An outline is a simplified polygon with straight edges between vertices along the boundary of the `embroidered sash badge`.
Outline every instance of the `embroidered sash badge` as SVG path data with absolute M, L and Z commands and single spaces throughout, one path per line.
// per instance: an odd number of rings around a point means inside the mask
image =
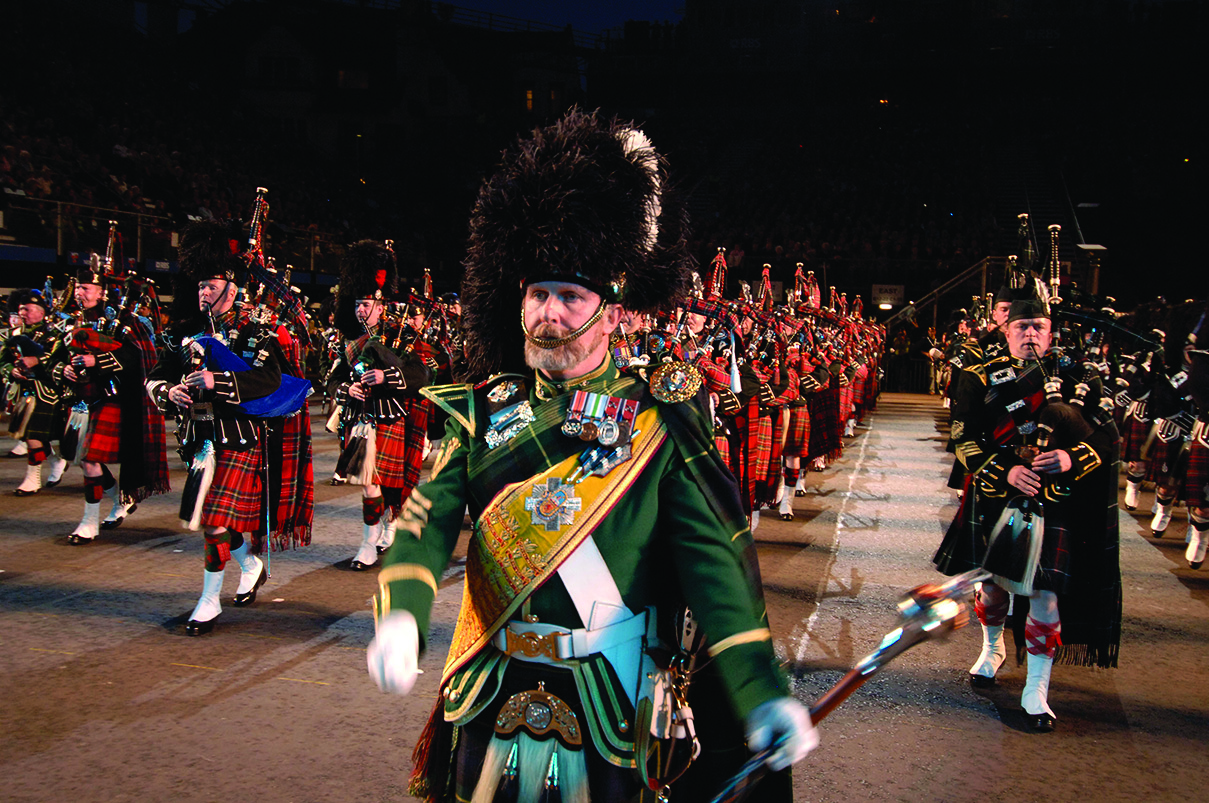
M 562 479 L 557 477 L 549 477 L 544 484 L 534 485 L 532 495 L 524 501 L 525 509 L 531 513 L 531 524 L 543 526 L 547 531 L 558 531 L 563 526 L 573 523 L 575 512 L 582 510 L 582 498 L 574 496 L 575 484 L 564 484 Z

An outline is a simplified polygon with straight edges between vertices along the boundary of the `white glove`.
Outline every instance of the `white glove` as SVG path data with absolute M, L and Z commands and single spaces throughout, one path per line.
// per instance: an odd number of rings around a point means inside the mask
M 789 697 L 782 697 L 762 704 L 752 711 L 747 718 L 746 733 L 749 749 L 757 753 L 785 737 L 785 743 L 767 759 L 767 765 L 774 771 L 779 771 L 801 760 L 819 744 L 819 736 L 811 722 L 808 710 L 796 700 Z
M 385 692 L 406 695 L 411 691 L 421 670 L 417 667 L 419 646 L 417 622 L 409 611 L 393 611 L 378 623 L 376 637 L 370 642 L 367 652 L 368 672 L 380 689 Z

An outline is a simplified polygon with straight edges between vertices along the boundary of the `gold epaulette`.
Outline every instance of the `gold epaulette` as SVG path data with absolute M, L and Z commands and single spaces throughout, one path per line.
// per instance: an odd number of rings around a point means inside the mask
M 471 437 L 475 437 L 475 386 L 467 383 L 430 386 L 420 389 L 420 394 L 431 401 L 462 425 Z

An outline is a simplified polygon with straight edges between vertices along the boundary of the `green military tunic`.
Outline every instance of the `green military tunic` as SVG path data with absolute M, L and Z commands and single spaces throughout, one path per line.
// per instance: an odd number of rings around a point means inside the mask
M 397 539 L 383 561 L 377 614 L 406 609 L 415 616 L 423 642 L 438 581 L 457 542 L 467 504 L 475 524 L 469 551 L 462 612 L 442 681 L 442 694 L 430 730 L 444 723 L 461 725 L 481 713 L 494 717 L 506 698 L 499 694 L 505 675 L 532 672 L 534 665 L 511 658 L 492 644 L 490 635 L 508 621 L 542 622 L 572 629 L 586 627 L 556 568 L 579 542 L 564 536 L 589 530 L 628 610 L 637 613 L 653 607 L 662 613 L 687 604 L 706 633 L 708 654 L 730 702 L 731 714 L 741 721 L 758 705 L 787 694 L 786 684 L 777 667 L 761 594 L 752 538 L 733 481 L 714 446 L 708 419 L 695 400 L 674 404 L 655 401 L 645 383 L 620 373 L 609 358 L 601 367 L 585 376 L 557 385 L 539 376 L 502 375 L 480 386 L 445 386 L 424 391 L 451 416 L 428 483 L 416 488 L 405 505 Z M 583 510 L 572 511 L 554 535 L 507 510 L 506 500 L 517 501 L 551 476 L 561 476 L 591 444 L 564 434 L 561 428 L 574 389 L 639 401 L 632 457 L 601 479 L 579 485 L 570 493 L 584 497 Z M 584 725 L 599 755 L 616 766 L 633 766 L 634 710 L 609 664 L 598 654 L 558 662 L 573 675 L 580 698 L 573 706 L 589 720 Z M 510 388 L 527 402 L 536 418 L 493 449 L 489 408 Z M 418 792 L 439 795 L 441 764 L 424 767 L 424 744 L 417 749 Z

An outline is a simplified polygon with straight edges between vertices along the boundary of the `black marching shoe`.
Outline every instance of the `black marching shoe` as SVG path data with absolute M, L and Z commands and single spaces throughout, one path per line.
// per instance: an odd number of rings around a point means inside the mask
M 213 630 L 216 619 L 211 619 L 203 622 L 194 620 L 187 621 L 185 630 L 186 635 L 191 637 L 204 635 L 209 633 Z
M 256 601 L 257 591 L 267 580 L 267 570 L 262 562 L 260 573 L 251 590 L 245 593 L 236 593 L 233 598 L 233 605 L 242 607 L 250 605 Z
M 976 674 L 969 674 L 971 686 L 976 689 L 987 689 L 993 687 L 996 683 L 995 677 Z
M 1028 725 L 1030 730 L 1037 733 L 1046 733 L 1053 732 L 1055 728 L 1055 721 L 1054 717 L 1044 712 L 1039 714 L 1026 714 Z

